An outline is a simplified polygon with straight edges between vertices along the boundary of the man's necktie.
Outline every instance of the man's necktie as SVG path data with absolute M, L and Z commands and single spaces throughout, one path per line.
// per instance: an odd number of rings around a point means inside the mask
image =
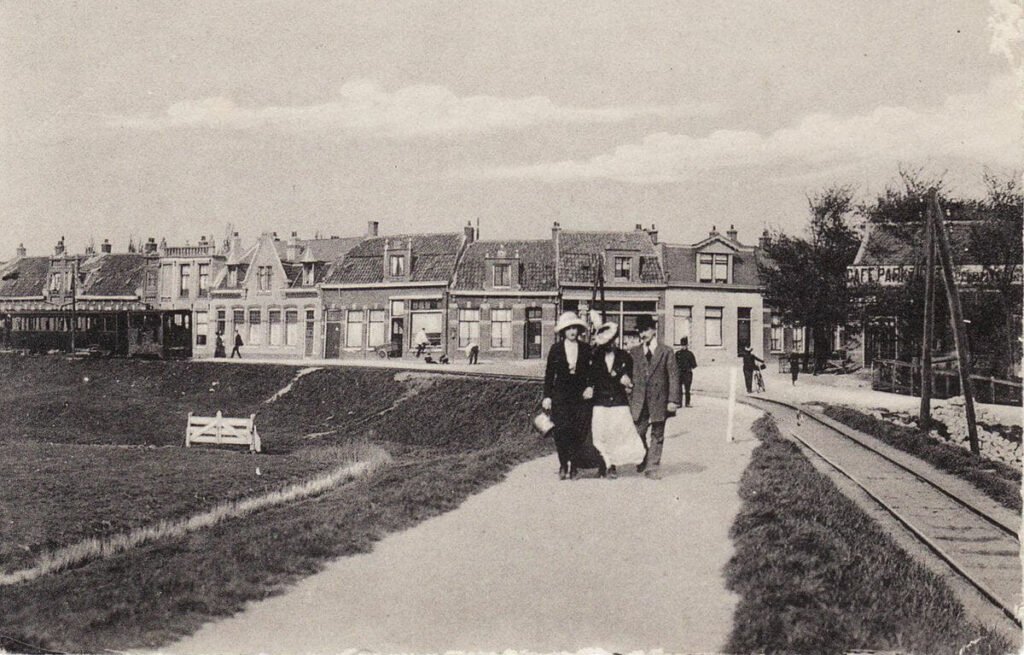
M 652 358 L 652 353 L 649 347 L 646 350 L 645 357 L 647 362 L 650 363 L 650 362 Z

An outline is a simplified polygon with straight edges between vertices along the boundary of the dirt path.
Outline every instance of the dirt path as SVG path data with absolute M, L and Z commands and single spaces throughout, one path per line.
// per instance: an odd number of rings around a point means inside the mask
M 174 653 L 336 653 L 350 648 L 386 652 L 501 651 L 511 649 L 547 652 L 597 647 L 612 651 L 664 649 L 669 652 L 720 652 L 729 633 L 737 597 L 724 588 L 723 569 L 733 550 L 727 533 L 740 504 L 736 487 L 756 443 L 748 428 L 758 413 L 744 406 L 737 407 L 737 441 L 728 445 L 724 438 L 725 402 L 698 398 L 696 405 L 668 423 L 662 480 L 655 482 L 629 472 L 616 480 L 587 479 L 559 482 L 554 455 L 516 467 L 505 481 L 474 496 L 456 510 L 384 539 L 369 554 L 338 559 L 282 596 L 254 603 L 236 617 L 203 627 L 196 635 L 165 649 Z

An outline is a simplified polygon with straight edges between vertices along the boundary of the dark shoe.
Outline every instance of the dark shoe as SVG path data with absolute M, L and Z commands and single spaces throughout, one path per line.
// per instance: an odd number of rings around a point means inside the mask
M 563 480 L 567 479 L 568 475 L 568 474 L 565 469 L 560 469 L 559 472 L 559 480 Z
M 636 469 L 637 473 L 642 473 L 645 471 L 646 467 L 646 462 L 644 462 L 636 466 Z
M 599 478 L 603 478 L 607 476 L 607 470 L 606 466 L 602 464 L 599 468 L 598 471 L 598 476 Z
M 581 476 L 582 475 L 579 470 L 580 469 L 573 468 L 570 472 L 570 479 L 573 480 L 578 480 Z
M 607 476 L 610 479 L 616 479 L 618 476 L 616 466 L 613 465 L 608 469 Z

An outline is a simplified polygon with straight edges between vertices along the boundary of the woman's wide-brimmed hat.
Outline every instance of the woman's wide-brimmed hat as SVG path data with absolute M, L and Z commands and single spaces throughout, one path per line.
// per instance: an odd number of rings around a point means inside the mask
M 603 345 L 612 341 L 617 335 L 619 327 L 617 323 L 609 321 L 603 321 L 599 312 L 591 310 L 590 315 L 590 319 L 595 331 L 593 339 L 595 345 Z
M 554 328 L 557 334 L 570 327 L 576 326 L 582 331 L 586 329 L 586 323 L 579 318 L 575 312 L 567 311 L 561 314 Z

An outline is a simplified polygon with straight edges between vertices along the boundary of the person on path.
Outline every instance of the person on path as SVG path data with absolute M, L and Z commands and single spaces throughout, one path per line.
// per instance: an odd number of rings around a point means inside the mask
M 753 373 L 755 369 L 759 369 L 763 370 L 765 367 L 762 359 L 753 354 L 750 346 L 745 346 L 740 356 L 743 360 L 743 372 L 746 389 L 748 394 L 752 393 L 752 383 Z M 758 366 L 757 362 L 760 362 L 760 366 Z
M 790 354 L 789 359 L 792 385 L 794 386 L 798 378 L 800 366 L 800 354 L 795 350 Z
M 560 316 L 555 326 L 555 332 L 562 340 L 553 344 L 549 351 L 546 364 L 542 408 L 550 413 L 554 427 L 551 432 L 555 441 L 559 460 L 559 479 L 578 477 L 591 422 L 591 402 L 583 397 L 587 384 L 587 372 L 591 356 L 590 345 L 579 340 L 579 336 L 586 328 L 586 324 L 573 312 L 567 311 Z
M 429 338 L 424 328 L 421 328 L 416 334 L 414 340 L 414 344 L 416 347 L 415 355 L 418 359 L 422 355 L 424 351 L 430 344 Z
M 474 365 L 478 363 L 479 347 L 478 343 L 474 340 L 471 340 L 469 344 L 466 347 L 466 351 L 469 365 Z
M 683 336 L 680 340 L 680 350 L 675 353 L 676 366 L 681 384 L 685 393 L 685 407 L 691 407 L 691 388 L 693 377 L 693 371 L 697 366 L 694 354 L 688 348 L 688 338 Z
M 244 345 L 242 338 L 237 329 L 235 329 L 234 332 L 233 349 L 230 356 L 232 358 L 236 357 L 241 358 L 240 348 Z
M 215 339 L 215 349 L 214 358 L 224 358 L 226 355 L 225 344 L 221 332 L 217 332 Z
M 646 455 L 646 449 L 636 429 L 630 409 L 629 392 L 633 386 L 633 360 L 630 354 L 614 345 L 619 326 L 613 322 L 602 322 L 599 314 L 593 311 L 591 323 L 596 326 L 592 356 L 588 374 L 588 385 L 583 397 L 593 399 L 591 427 L 594 445 L 602 457 L 598 473 L 599 477 L 617 478 L 617 466 L 642 463 Z
M 652 479 L 660 478 L 659 470 L 664 440 L 665 422 L 679 408 L 681 391 L 678 371 L 672 356 L 672 349 L 657 341 L 657 325 L 653 316 L 641 315 L 636 319 L 640 343 L 632 348 L 629 353 L 634 363 L 633 387 L 630 394 L 630 408 L 633 421 L 646 450 L 645 458 L 637 467 L 637 471 Z M 650 428 L 650 438 L 646 437 Z

